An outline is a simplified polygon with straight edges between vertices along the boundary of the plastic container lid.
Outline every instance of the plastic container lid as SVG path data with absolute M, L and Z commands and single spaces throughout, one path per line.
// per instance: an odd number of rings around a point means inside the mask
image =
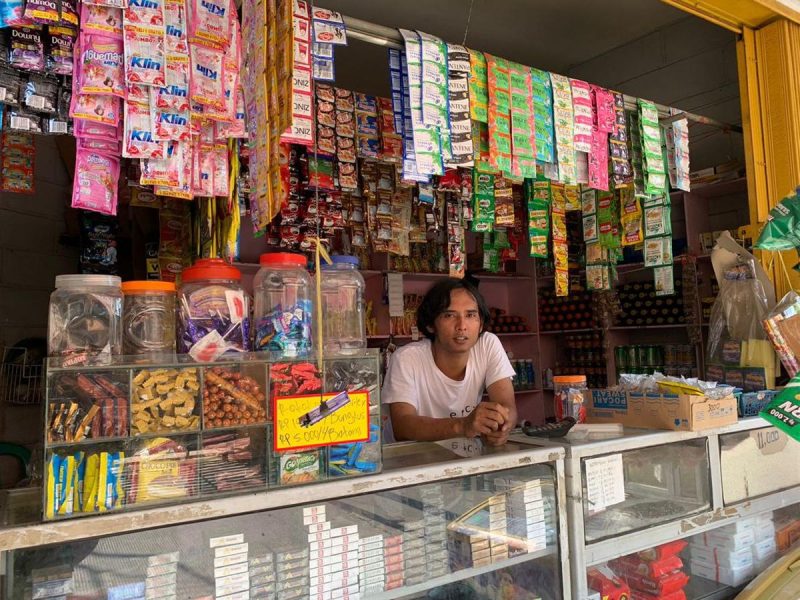
M 119 276 L 95 274 L 68 274 L 55 276 L 55 288 L 94 287 L 112 287 L 119 288 L 122 280 Z
M 554 376 L 553 379 L 554 384 L 558 383 L 565 384 L 571 384 L 586 383 L 586 376 L 582 375 L 573 375 L 569 376 Z
M 307 265 L 307 259 L 305 255 L 296 253 L 282 252 L 276 252 L 274 253 L 265 253 L 260 256 L 259 263 L 264 266 L 294 266 L 301 267 L 305 269 Z
M 183 270 L 181 274 L 181 278 L 183 282 L 197 281 L 202 280 L 233 280 L 237 281 L 241 280 L 241 272 L 237 269 L 222 259 L 216 258 L 211 259 L 199 259 L 190 267 Z
M 123 282 L 121 287 L 124 294 L 155 293 L 176 293 L 176 287 L 173 282 L 159 281 L 143 280 L 141 281 L 131 281 Z
M 359 258 L 355 256 L 343 255 L 336 255 L 332 256 L 332 260 L 333 264 L 348 264 L 353 265 L 357 268 L 360 264 Z

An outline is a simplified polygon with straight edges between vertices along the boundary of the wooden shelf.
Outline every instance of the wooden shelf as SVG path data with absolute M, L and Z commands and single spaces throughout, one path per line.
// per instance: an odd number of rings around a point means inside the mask
M 541 331 L 539 335 L 553 335 L 566 334 L 581 333 L 602 332 L 602 328 L 587 328 L 583 329 L 573 329 L 555 330 Z
M 499 337 L 528 337 L 538 335 L 538 332 L 511 332 L 507 333 L 489 332 L 493 333 Z
M 645 325 L 635 326 L 637 325 L 629 326 L 613 326 L 609 328 L 609 331 L 614 331 L 637 330 L 642 329 L 646 330 L 669 329 L 676 329 L 689 327 L 691 325 L 684 323 L 679 324 Z

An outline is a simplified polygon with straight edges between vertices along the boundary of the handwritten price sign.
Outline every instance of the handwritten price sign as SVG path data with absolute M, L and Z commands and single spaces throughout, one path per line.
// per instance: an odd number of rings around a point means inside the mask
M 367 441 L 369 437 L 369 392 L 365 391 L 347 392 L 348 401 L 344 402 L 344 396 L 340 394 L 318 394 L 275 398 L 273 408 L 275 433 L 273 446 L 276 451 L 296 450 L 331 445 Z M 331 401 L 335 399 L 339 402 L 330 402 L 330 412 L 321 409 L 321 403 Z

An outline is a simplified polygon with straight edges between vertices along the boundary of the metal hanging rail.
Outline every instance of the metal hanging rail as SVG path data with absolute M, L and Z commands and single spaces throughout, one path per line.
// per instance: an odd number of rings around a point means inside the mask
M 402 37 L 398 30 L 363 20 L 343 15 L 349 37 L 368 43 L 389 48 L 403 49 L 404 45 Z M 669 106 L 654 103 L 659 112 L 660 120 L 663 125 L 685 118 L 693 122 L 718 128 L 724 131 L 743 133 L 742 126 L 722 122 L 705 116 L 683 111 L 673 114 Z M 626 94 L 624 96 L 626 109 L 635 110 L 637 106 L 637 98 Z

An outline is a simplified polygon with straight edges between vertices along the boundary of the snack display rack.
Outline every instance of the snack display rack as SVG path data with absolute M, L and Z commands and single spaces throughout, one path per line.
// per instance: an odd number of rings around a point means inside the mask
M 324 358 L 321 372 L 315 362 L 281 360 L 266 353 L 247 353 L 209 363 L 196 363 L 187 354 L 146 361 L 135 357 L 115 357 L 111 363 L 88 366 L 66 366 L 63 359 L 49 359 L 46 380 L 44 470 L 46 482 L 43 500 L 45 519 L 51 520 L 231 494 L 381 472 L 379 361 L 377 350 L 364 350 L 352 354 Z M 284 421 L 282 400 L 299 398 L 316 416 L 291 428 Z M 311 427 L 352 402 L 347 419 L 361 419 L 353 429 Z M 283 443 L 278 443 L 276 428 L 285 433 Z M 350 441 L 332 439 L 338 435 L 351 435 Z M 333 417 L 327 423 L 344 421 Z
M 800 520 L 800 450 L 794 442 L 758 416 L 719 428 L 697 432 L 674 432 L 625 429 L 618 432 L 578 434 L 569 441 L 539 440 L 534 443 L 549 447 L 554 443 L 565 449 L 572 587 L 575 599 L 593 598 L 587 579 L 588 569 L 671 542 L 722 529 L 783 508 L 795 522 Z M 732 588 L 692 573 L 689 558 L 684 558 L 692 598 L 731 598 L 735 592 Z M 530 443 L 531 438 L 512 436 L 513 441 Z
M 152 507 L 136 513 L 119 512 L 87 520 L 71 520 L 0 531 L 0 548 L 6 556 L 6 596 L 15 598 L 57 589 L 86 598 L 124 597 L 124 593 L 137 593 L 144 597 L 203 598 L 228 592 L 247 594 L 251 597 L 321 598 L 336 595 L 389 599 L 427 594 L 461 597 L 474 593 L 495 595 L 505 588 L 530 597 L 571 598 L 562 448 L 536 448 L 511 443 L 501 448 L 483 448 L 471 440 L 397 444 L 385 448 L 383 473 L 310 485 L 300 490 L 278 489 L 241 496 L 188 502 L 180 507 Z

